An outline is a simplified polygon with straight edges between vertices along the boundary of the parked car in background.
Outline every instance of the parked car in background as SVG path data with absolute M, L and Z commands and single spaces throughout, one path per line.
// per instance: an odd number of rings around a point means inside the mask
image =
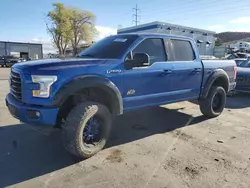
M 239 66 L 248 59 L 246 58 L 236 58 L 238 59 L 233 59 L 236 63 L 237 66 Z
M 236 80 L 237 84 L 235 90 L 237 92 L 243 92 L 250 93 L 250 59 L 247 59 L 238 66 L 237 78 Z
M 250 57 L 250 54 L 246 53 L 243 53 L 239 52 L 237 53 L 233 53 L 231 54 L 227 57 L 225 58 L 229 60 L 241 58 L 245 58 L 246 59 Z
M 21 62 L 21 61 L 18 57 L 12 56 L 4 56 L 5 60 L 5 65 L 6 67 L 10 67 L 17 63 Z
M 24 58 L 20 58 L 18 59 L 22 62 L 28 61 Z
M 5 60 L 4 56 L 0 56 L 0 66 L 3 67 L 5 66 Z

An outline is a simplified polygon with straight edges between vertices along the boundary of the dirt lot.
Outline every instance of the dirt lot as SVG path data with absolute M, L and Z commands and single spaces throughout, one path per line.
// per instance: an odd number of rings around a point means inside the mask
M 60 132 L 52 132 L 41 131 L 30 126 L 21 124 L 10 116 L 5 106 L 4 98 L 8 91 L 7 69 L 0 69 L 0 157 L 0 187 L 12 186 L 17 187 L 89 187 L 127 187 L 180 188 L 185 187 L 238 188 L 246 188 L 250 187 L 250 99 L 249 95 L 239 95 L 227 100 L 227 108 L 219 118 L 207 120 L 201 114 L 197 105 L 187 102 L 132 111 L 118 118 L 115 123 L 111 139 L 107 147 L 97 155 L 87 160 L 78 162 L 62 148 Z
M 4 80 L 8 79 L 10 70 L 9 68 L 1 68 L 0 66 L 0 80 Z

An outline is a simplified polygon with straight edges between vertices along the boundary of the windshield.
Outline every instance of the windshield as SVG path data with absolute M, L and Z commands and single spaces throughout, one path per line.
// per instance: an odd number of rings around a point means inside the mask
M 240 64 L 240 67 L 250 67 L 250 59 L 246 60 Z
M 236 64 L 239 66 L 246 60 L 235 60 Z
M 99 58 L 119 58 L 125 53 L 127 49 L 138 37 L 138 35 L 116 35 L 112 36 L 109 36 L 98 42 L 81 53 L 80 53 L 79 57 Z

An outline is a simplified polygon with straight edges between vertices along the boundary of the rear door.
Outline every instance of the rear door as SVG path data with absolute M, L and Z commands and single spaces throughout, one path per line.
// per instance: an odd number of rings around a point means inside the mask
M 173 101 L 184 100 L 195 99 L 199 97 L 202 80 L 203 70 L 202 64 L 199 59 L 195 54 L 192 44 L 189 40 L 171 39 L 166 39 L 165 42 L 169 48 L 168 59 L 168 63 L 172 65 L 171 84 L 171 95 L 170 100 Z
M 146 106 L 152 105 L 156 105 L 164 103 L 167 99 L 167 94 L 170 89 L 171 69 L 171 64 L 168 64 L 166 54 L 163 38 L 146 38 L 131 51 L 132 58 L 135 53 L 145 53 L 149 55 L 150 59 L 150 65 L 146 67 L 135 67 L 129 70 L 124 71 L 123 95 L 124 109 L 129 109 Z

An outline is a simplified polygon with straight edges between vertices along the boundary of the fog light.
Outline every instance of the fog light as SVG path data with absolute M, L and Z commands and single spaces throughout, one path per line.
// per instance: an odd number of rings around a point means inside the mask
M 40 112 L 38 111 L 32 110 L 28 110 L 27 109 L 26 114 L 29 119 L 39 119 L 40 117 Z

